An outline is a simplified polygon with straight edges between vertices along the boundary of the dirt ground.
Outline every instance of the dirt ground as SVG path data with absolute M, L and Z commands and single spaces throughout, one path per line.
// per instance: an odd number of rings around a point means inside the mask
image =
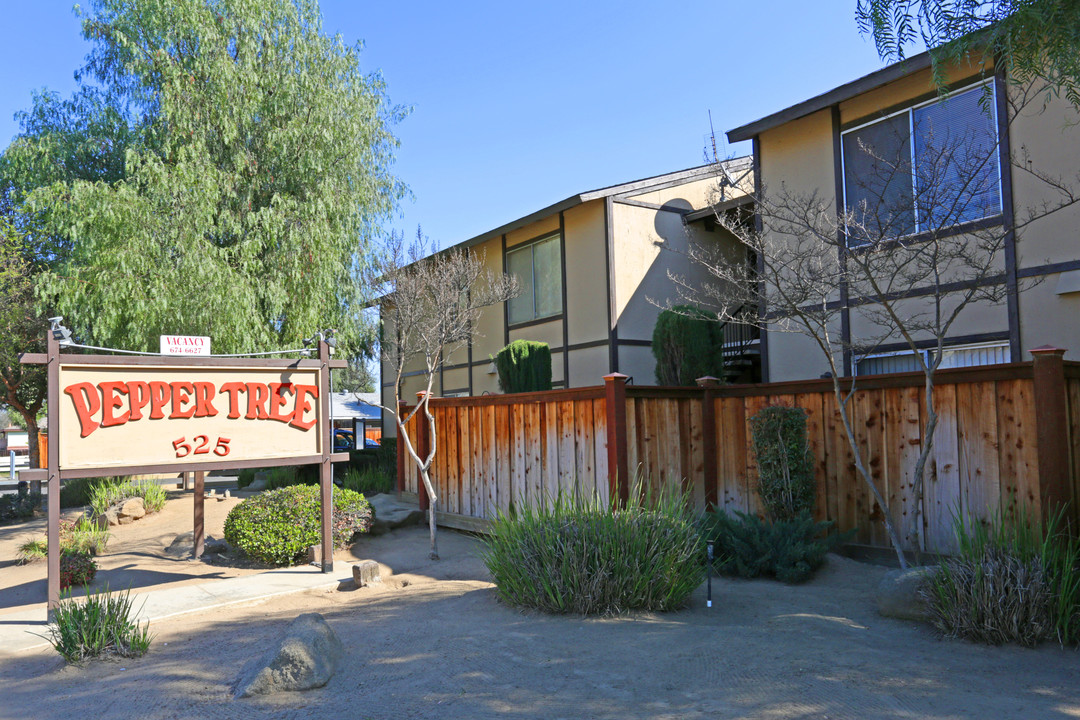
M 441 530 L 442 561 L 427 561 L 425 529 L 415 528 L 357 542 L 351 554 L 380 561 L 384 583 L 371 588 L 309 592 L 255 604 L 172 618 L 152 626 L 157 638 L 145 658 L 67 666 L 49 649 L 0 658 L 0 719 L 79 716 L 121 718 L 547 718 L 834 718 L 1080 718 L 1080 653 L 1048 645 L 1035 650 L 1012 647 L 995 648 L 939 639 L 925 626 L 877 617 L 871 595 L 885 569 L 834 556 L 810 583 L 793 587 L 770 581 L 713 580 L 714 608 L 706 609 L 704 585 L 684 612 L 588 619 L 523 612 L 499 604 L 478 554 L 480 542 L 466 535 Z M 322 689 L 270 699 L 232 700 L 231 686 L 246 661 L 265 647 L 297 613 L 321 612 L 342 640 L 347 652 L 330 683 Z M 154 577 L 181 582 L 152 548 L 191 526 L 180 499 L 157 518 L 156 530 L 126 526 L 115 534 L 140 548 L 121 560 L 127 541 L 114 545 L 121 568 L 143 582 Z M 177 503 L 175 517 L 189 523 L 166 531 L 162 526 Z M 207 566 L 210 578 L 232 571 Z M 7 565 L 0 584 L 9 586 Z

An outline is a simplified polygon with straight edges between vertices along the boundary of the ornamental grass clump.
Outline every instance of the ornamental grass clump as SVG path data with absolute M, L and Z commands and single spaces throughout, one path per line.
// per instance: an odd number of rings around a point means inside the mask
M 132 603 L 127 592 L 112 594 L 107 587 L 100 592 L 88 594 L 84 600 L 76 600 L 65 594 L 54 611 L 53 619 L 48 628 L 48 638 L 53 646 L 68 662 L 77 663 L 90 658 L 111 656 L 126 657 L 138 657 L 146 653 L 152 640 L 148 622 L 141 624 L 132 618 Z
M 494 580 L 498 597 L 508 604 L 541 609 L 552 613 L 597 614 L 606 615 L 632 610 L 668 611 L 683 607 L 704 578 L 704 568 L 700 560 L 700 541 L 686 497 L 672 494 L 642 497 L 635 489 L 626 507 L 613 509 L 595 497 L 590 500 L 560 496 L 542 508 L 527 507 L 495 518 L 482 557 Z
M 293 485 L 262 493 L 245 500 L 231 510 L 226 519 L 224 529 L 225 540 L 257 561 L 280 566 L 294 565 L 303 560 L 309 547 L 320 543 L 320 487 L 308 485 Z M 374 514 L 364 495 L 342 488 L 334 488 L 333 493 L 332 531 L 334 547 L 345 547 L 355 534 L 369 532 Z
M 959 548 L 955 556 L 941 563 L 923 588 L 922 595 L 929 606 L 934 627 L 945 636 L 992 644 L 1015 643 L 1030 647 L 1055 637 L 1063 645 L 1080 645 L 1080 542 L 1066 530 L 1061 511 L 1043 521 L 1034 520 L 1023 508 L 999 512 L 986 523 L 958 514 L 953 520 Z
M 164 488 L 155 482 L 150 480 L 133 481 L 129 479 L 117 477 L 92 486 L 89 491 L 89 504 L 95 516 L 102 515 L 111 507 L 128 499 L 139 497 L 143 500 L 146 513 L 159 512 L 164 506 L 167 499 L 167 494 Z

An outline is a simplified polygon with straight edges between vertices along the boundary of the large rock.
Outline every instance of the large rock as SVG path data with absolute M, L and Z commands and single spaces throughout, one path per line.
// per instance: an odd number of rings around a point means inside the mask
M 875 599 L 878 613 L 883 616 L 905 620 L 929 622 L 931 618 L 929 609 L 920 595 L 920 590 L 935 570 L 935 567 L 918 567 L 905 570 L 894 570 L 887 573 L 877 588 Z
M 267 481 L 269 477 L 269 473 L 265 471 L 257 471 L 254 476 L 254 480 L 245 488 L 250 491 L 260 491 L 266 489 Z
M 136 497 L 125 500 L 118 505 L 117 513 L 120 518 L 127 517 L 133 519 L 138 519 L 143 517 L 146 513 L 144 501 L 141 497 Z
M 240 674 L 235 687 L 235 697 L 248 697 L 311 689 L 324 686 L 334 674 L 338 662 L 343 652 L 342 644 L 320 613 L 308 613 L 296 617 L 286 629 L 284 635 L 263 656 L 248 664 Z
M 393 494 L 385 493 L 366 497 L 372 507 L 374 517 L 370 535 L 380 535 L 390 530 L 405 526 L 418 524 L 423 521 L 424 516 L 417 506 L 400 502 Z
M 381 582 L 380 568 L 377 562 L 373 560 L 364 560 L 352 567 L 352 572 L 354 583 L 357 588 L 366 587 Z

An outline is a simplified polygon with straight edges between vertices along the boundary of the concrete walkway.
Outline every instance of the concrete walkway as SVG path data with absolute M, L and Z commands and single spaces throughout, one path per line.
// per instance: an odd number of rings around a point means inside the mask
M 301 566 L 271 570 L 263 573 L 216 580 L 207 583 L 141 592 L 133 591 L 131 595 L 138 620 L 152 622 L 183 614 L 208 610 L 220 607 L 259 601 L 267 598 L 316 589 L 337 587 L 343 582 L 352 582 L 352 563 L 339 561 L 334 564 L 333 572 L 324 573 L 316 566 Z M 0 655 L 9 655 L 48 645 L 47 634 L 46 607 L 43 603 L 31 609 L 0 615 Z

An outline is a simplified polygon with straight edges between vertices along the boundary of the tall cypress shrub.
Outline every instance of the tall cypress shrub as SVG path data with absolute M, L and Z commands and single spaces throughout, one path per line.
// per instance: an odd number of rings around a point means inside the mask
M 552 386 L 551 371 L 552 366 L 550 349 L 547 343 L 522 340 L 516 340 L 502 349 L 492 359 L 497 369 L 500 388 L 507 393 L 514 393 L 550 390 Z
M 656 380 L 659 385 L 694 386 L 697 378 L 705 376 L 723 377 L 723 330 L 714 313 L 693 306 L 681 305 L 661 312 L 655 326 L 652 341 L 652 348 L 656 363 Z

